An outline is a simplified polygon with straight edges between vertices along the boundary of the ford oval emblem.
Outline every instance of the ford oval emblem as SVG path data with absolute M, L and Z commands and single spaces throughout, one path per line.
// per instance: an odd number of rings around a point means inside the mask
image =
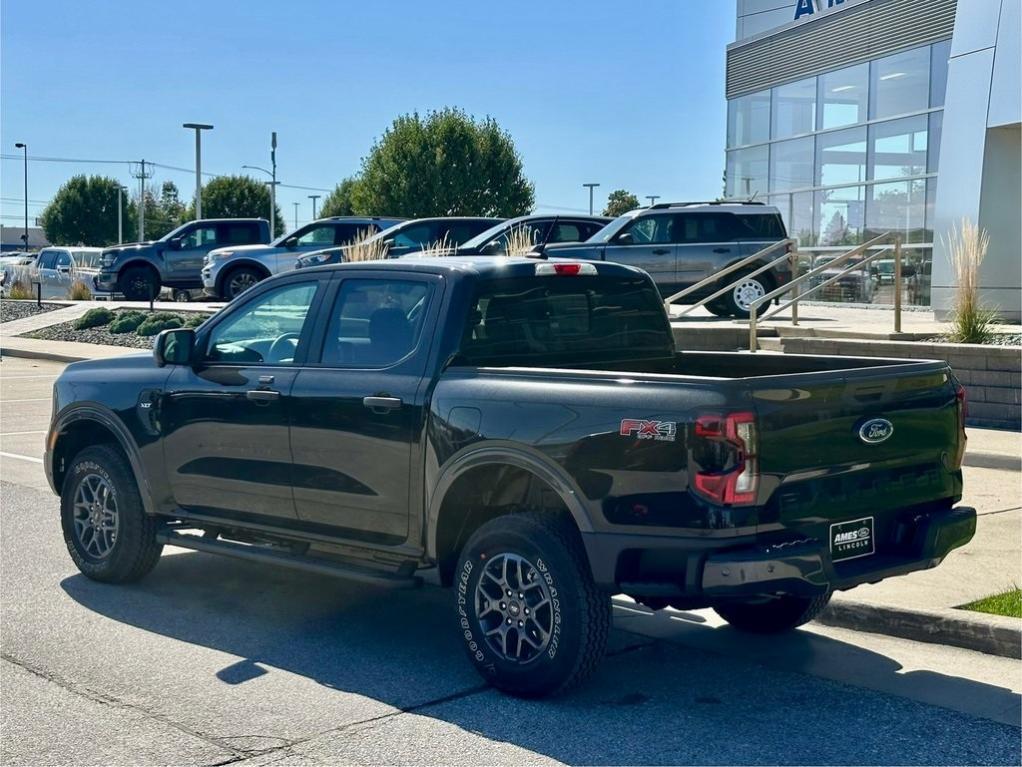
M 864 443 L 871 444 L 878 444 L 883 442 L 890 438 L 894 432 L 894 426 L 889 420 L 882 418 L 874 418 L 863 423 L 859 429 L 859 437 Z

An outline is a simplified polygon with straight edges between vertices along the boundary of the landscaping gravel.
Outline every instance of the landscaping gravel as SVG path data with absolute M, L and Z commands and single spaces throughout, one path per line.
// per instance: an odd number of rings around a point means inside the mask
M 130 348 L 148 350 L 152 349 L 156 336 L 140 336 L 133 332 L 116 334 L 110 333 L 107 325 L 85 329 L 75 329 L 72 321 L 21 334 L 23 337 L 39 339 L 126 347 Z M 193 312 L 174 312 L 184 318 L 200 313 Z M 122 309 L 114 314 L 119 315 L 124 313 Z
M 0 323 L 4 323 L 38 314 L 63 308 L 61 304 L 44 303 L 39 307 L 34 300 L 24 300 L 2 299 L 0 302 Z
M 983 345 L 1022 346 L 1022 334 L 995 334 Z M 933 336 L 922 340 L 926 342 L 935 343 L 955 343 L 946 336 Z

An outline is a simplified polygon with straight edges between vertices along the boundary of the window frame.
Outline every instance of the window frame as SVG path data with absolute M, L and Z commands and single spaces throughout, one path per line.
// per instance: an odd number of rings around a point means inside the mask
M 206 323 L 196 338 L 196 369 L 206 369 L 217 367 L 243 368 L 260 367 L 270 367 L 288 369 L 297 369 L 305 366 L 314 337 L 313 333 L 317 326 L 318 317 L 323 300 L 332 279 L 330 275 L 289 275 L 287 279 L 266 281 L 249 290 Z M 216 329 L 250 304 L 271 292 L 298 284 L 314 283 L 316 287 L 305 319 L 293 362 L 288 364 L 265 361 L 246 361 L 212 360 L 207 358 L 211 338 Z

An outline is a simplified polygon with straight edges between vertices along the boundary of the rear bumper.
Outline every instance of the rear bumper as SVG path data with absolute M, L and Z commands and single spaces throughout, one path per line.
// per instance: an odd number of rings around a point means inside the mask
M 802 540 L 768 544 L 719 540 L 715 541 L 593 533 L 582 534 L 595 579 L 602 587 L 633 594 L 680 598 L 684 602 L 712 602 L 770 594 L 817 595 L 833 590 L 842 590 L 938 565 L 949 552 L 968 543 L 975 533 L 976 509 L 961 506 L 914 516 L 895 550 L 882 551 L 870 556 L 837 562 L 832 561 L 827 541 Z M 641 561 L 646 554 L 649 562 L 655 562 L 659 576 L 622 572 L 622 562 Z M 677 561 L 677 571 L 672 575 L 664 563 Z

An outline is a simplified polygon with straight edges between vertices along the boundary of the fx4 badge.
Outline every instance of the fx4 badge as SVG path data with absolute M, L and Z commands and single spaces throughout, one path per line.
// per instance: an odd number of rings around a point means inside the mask
M 623 419 L 620 424 L 620 436 L 634 436 L 638 439 L 673 442 L 676 438 L 677 428 L 676 422 L 632 419 Z

